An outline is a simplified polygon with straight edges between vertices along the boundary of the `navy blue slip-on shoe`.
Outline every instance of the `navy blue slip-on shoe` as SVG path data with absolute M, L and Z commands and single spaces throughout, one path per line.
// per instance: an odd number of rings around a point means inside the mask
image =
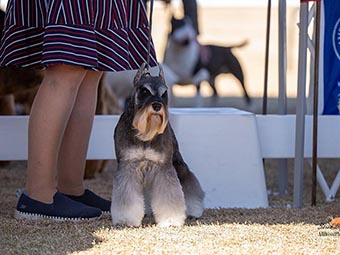
M 18 219 L 43 220 L 44 219 L 58 221 L 74 221 L 93 220 L 101 218 L 102 213 L 100 209 L 93 207 L 87 206 L 82 203 L 77 202 L 58 192 L 54 195 L 52 204 L 47 204 L 30 198 L 26 192 L 24 192 L 20 196 L 15 213 L 15 218 Z
M 68 194 L 64 194 L 71 199 L 84 204 L 88 206 L 99 208 L 103 213 L 104 214 L 110 214 L 111 201 L 105 199 L 97 195 L 91 191 L 87 189 L 85 189 L 85 191 L 83 195 L 79 196 L 67 195 Z

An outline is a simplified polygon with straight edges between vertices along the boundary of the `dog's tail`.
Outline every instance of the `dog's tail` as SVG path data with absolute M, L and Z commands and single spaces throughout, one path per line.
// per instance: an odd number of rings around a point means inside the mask
M 238 44 L 230 46 L 230 48 L 240 48 L 246 46 L 249 42 L 248 38 L 247 40 L 246 38 L 244 41 Z

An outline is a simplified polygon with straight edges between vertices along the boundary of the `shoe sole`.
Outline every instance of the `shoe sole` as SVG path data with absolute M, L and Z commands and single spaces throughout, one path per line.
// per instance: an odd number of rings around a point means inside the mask
M 109 211 L 102 211 L 102 218 L 105 219 L 111 219 L 111 212 Z
M 71 222 L 75 222 L 92 221 L 99 220 L 102 216 L 103 215 L 97 216 L 99 217 L 85 218 L 70 218 L 62 217 L 50 216 L 38 214 L 36 214 L 21 212 L 17 210 L 15 210 L 14 217 L 15 219 L 22 220 L 34 220 L 32 221 L 46 220 L 58 222 L 67 222 L 67 221 Z

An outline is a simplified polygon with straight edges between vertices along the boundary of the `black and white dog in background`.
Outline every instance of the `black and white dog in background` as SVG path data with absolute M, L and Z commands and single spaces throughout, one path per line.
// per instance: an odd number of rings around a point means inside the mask
M 177 84 L 184 85 L 193 84 L 197 86 L 197 92 L 199 95 L 200 83 L 203 81 L 207 81 L 213 90 L 214 96 L 218 95 L 215 85 L 215 79 L 219 74 L 226 73 L 231 73 L 240 83 L 242 87 L 246 101 L 249 103 L 250 99 L 245 87 L 243 70 L 238 60 L 232 52 L 233 48 L 245 46 L 246 42 L 238 45 L 227 47 L 212 45 L 200 45 L 197 39 L 197 35 L 188 17 L 181 19 L 177 19 L 173 17 L 171 21 L 171 32 L 168 38 L 167 46 L 165 52 L 163 63 L 177 75 Z
M 213 90 L 214 96 L 218 96 L 215 84 L 215 79 L 219 74 L 226 73 L 231 73 L 240 83 L 243 89 L 246 102 L 249 103 L 250 99 L 245 87 L 244 76 L 242 68 L 238 60 L 232 52 L 232 48 L 243 47 L 246 43 L 229 47 L 210 45 L 200 45 L 197 40 L 197 34 L 191 23 L 190 17 L 189 18 L 179 19 L 172 18 L 171 24 L 172 30 L 168 37 L 167 45 L 163 61 L 161 65 L 164 71 L 164 77 L 168 87 L 169 101 L 169 106 L 176 106 L 175 98 L 173 95 L 173 84 L 184 85 L 193 84 L 197 86 L 198 95 L 201 82 L 206 80 Z M 103 76 L 103 80 L 112 91 L 120 100 L 121 108 L 125 107 L 126 98 L 131 95 L 133 87 L 133 78 L 137 72 L 133 71 L 113 72 L 105 72 Z M 150 70 L 153 75 L 157 75 L 157 68 L 151 68 Z M 200 106 L 202 102 L 198 101 L 195 106 Z

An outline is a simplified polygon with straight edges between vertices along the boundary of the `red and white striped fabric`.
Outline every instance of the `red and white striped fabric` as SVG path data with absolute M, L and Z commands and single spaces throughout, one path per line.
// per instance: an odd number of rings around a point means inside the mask
M 3 33 L 0 46 L 0 66 L 40 67 L 59 64 L 65 64 L 81 66 L 94 70 L 109 71 L 116 71 L 136 69 L 147 59 L 148 23 L 143 0 L 9 0 Z M 150 63 L 151 67 L 156 64 L 155 52 L 152 44 Z

